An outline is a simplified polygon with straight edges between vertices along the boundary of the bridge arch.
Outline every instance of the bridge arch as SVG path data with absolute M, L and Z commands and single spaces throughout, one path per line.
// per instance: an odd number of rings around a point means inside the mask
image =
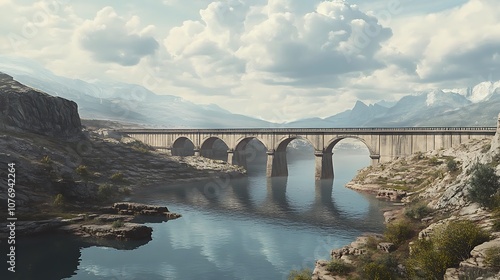
M 267 146 L 265 141 L 264 141 L 258 137 L 246 136 L 241 137 L 235 141 L 235 146 L 233 150 L 233 154 L 232 163 L 238 165 L 246 167 L 248 163 L 249 163 L 255 160 L 257 156 L 257 150 L 251 151 L 247 149 L 248 144 L 253 140 L 259 142 L 263 146 L 266 151 L 268 150 L 268 146 Z
M 234 152 L 235 151 L 240 151 L 244 150 L 246 146 L 250 141 L 255 139 L 256 140 L 260 142 L 266 149 L 270 149 L 269 148 L 266 142 L 262 139 L 256 136 L 245 136 L 238 138 L 235 142 Z
M 218 137 L 211 136 L 204 138 L 201 142 L 200 151 L 200 155 L 204 157 L 218 159 L 222 159 L 227 160 L 227 152 L 229 148 L 227 144 L 223 139 L 222 139 Z M 223 144 L 222 150 L 219 149 L 219 146 L 222 146 Z
M 189 138 L 185 136 L 181 136 L 177 138 L 173 141 L 172 148 L 172 155 L 175 156 L 191 156 L 195 154 L 195 146 L 193 141 Z
M 377 154 L 373 148 L 366 142 L 366 140 L 360 137 L 354 136 L 339 136 L 330 140 L 325 147 L 325 152 L 332 153 L 333 150 L 336 145 L 341 141 L 345 139 L 354 139 L 358 140 L 364 144 L 367 148 L 370 153 L 370 155 L 377 155 Z
M 287 136 L 283 137 L 277 142 L 276 149 L 277 152 L 286 152 L 286 147 L 287 149 L 288 144 L 294 140 L 301 140 L 305 141 L 312 146 L 315 150 L 320 150 L 306 137 L 305 137 L 297 135 L 295 136 Z

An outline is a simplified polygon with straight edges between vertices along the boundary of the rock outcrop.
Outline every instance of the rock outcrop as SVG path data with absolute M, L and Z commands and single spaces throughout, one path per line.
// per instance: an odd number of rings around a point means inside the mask
M 0 128 L 27 131 L 49 136 L 58 137 L 70 137 L 81 134 L 82 127 L 76 103 L 59 97 L 54 97 L 42 92 L 18 83 L 10 76 L 0 72 Z

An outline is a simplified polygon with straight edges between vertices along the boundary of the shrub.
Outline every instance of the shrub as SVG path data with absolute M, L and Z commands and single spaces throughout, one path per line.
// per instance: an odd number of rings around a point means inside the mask
M 488 248 L 485 253 L 485 262 L 488 266 L 498 270 L 499 268 L 500 270 L 500 247 L 491 247 L 493 248 Z
M 65 199 L 63 195 L 61 194 L 57 194 L 54 199 L 53 204 L 54 206 L 61 207 L 65 205 Z
M 493 221 L 492 230 L 495 231 L 500 231 L 500 208 L 498 205 L 497 208 L 494 209 L 492 214 Z
M 418 203 L 413 205 L 408 208 L 406 208 L 404 213 L 406 217 L 411 218 L 409 219 L 419 220 L 427 216 L 431 213 L 432 213 L 432 209 L 427 206 L 426 204 L 422 203 Z
M 97 196 L 100 201 L 107 201 L 111 199 L 116 193 L 117 192 L 117 188 L 115 186 L 108 184 L 103 184 L 98 186 Z
M 75 170 L 76 173 L 81 176 L 84 177 L 88 176 L 90 174 L 88 170 L 87 166 L 83 165 L 79 165 Z
M 396 259 L 391 255 L 386 255 L 382 257 L 370 262 L 362 267 L 361 275 L 363 276 L 362 279 L 384 280 L 386 279 L 388 280 L 397 279 L 398 263 Z
M 481 152 L 484 153 L 488 152 L 491 148 L 491 144 L 486 144 L 482 146 Z
M 327 264 L 326 269 L 334 275 L 346 275 L 350 273 L 353 269 L 354 268 L 343 261 L 341 260 L 333 259 Z
M 394 243 L 395 245 L 399 245 L 410 238 L 412 237 L 413 231 L 410 225 L 407 221 L 403 220 L 402 220 L 388 224 L 384 233 L 384 237 L 390 242 Z
M 41 160 L 41 163 L 46 164 L 50 164 L 52 161 L 48 155 L 44 156 Z
M 453 158 L 449 158 L 451 159 L 448 159 L 447 163 L 447 167 L 448 171 L 453 172 L 457 171 L 459 168 L 458 169 L 458 164 Z
M 411 247 L 412 251 L 411 257 L 407 260 L 407 266 L 409 275 L 413 279 L 418 277 L 422 277 L 426 279 L 442 279 L 447 268 L 458 265 L 461 261 L 470 257 L 470 251 L 477 245 L 481 244 L 489 238 L 488 234 L 471 221 L 451 221 L 448 225 L 436 230 L 429 240 L 419 240 Z
M 471 201 L 476 202 L 485 207 L 492 208 L 495 206 L 494 203 L 495 201 L 494 196 L 500 188 L 500 178 L 495 174 L 495 169 L 488 165 L 478 163 L 473 167 L 472 172 L 473 172 L 470 181 L 471 188 L 469 192 L 469 197 Z
M 453 265 L 458 265 L 460 261 L 468 259 L 471 251 L 475 246 L 489 240 L 489 235 L 477 225 L 471 221 L 467 220 L 451 221 L 448 225 L 435 232 L 432 238 L 436 249 L 445 252 L 451 259 Z
M 110 179 L 113 181 L 117 182 L 121 182 L 124 181 L 124 177 L 123 173 L 119 172 L 117 172 L 112 175 L 111 175 Z
M 121 220 L 117 220 L 112 223 L 112 228 L 119 228 L 124 226 L 124 222 Z
M 305 269 L 299 270 L 292 270 L 289 274 L 288 276 L 288 280 L 310 280 L 312 277 L 312 272 L 310 269 L 306 268 Z
M 429 240 L 417 240 L 411 248 L 412 253 L 406 264 L 408 275 L 412 279 L 418 278 L 433 279 L 441 279 L 449 266 L 450 266 L 450 261 L 444 252 L 437 251 L 434 249 L 433 242 Z
M 436 156 L 433 157 L 429 159 L 429 164 L 433 165 L 437 165 L 441 164 L 441 163 Z

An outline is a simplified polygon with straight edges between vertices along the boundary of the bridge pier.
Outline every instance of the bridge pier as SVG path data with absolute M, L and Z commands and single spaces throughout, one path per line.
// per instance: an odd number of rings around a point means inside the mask
M 333 166 L 333 162 L 332 158 L 333 152 L 315 151 L 314 155 L 315 155 L 316 166 L 315 173 L 315 179 L 317 180 L 334 178 Z
M 194 156 L 201 156 L 201 152 L 199 148 L 195 148 L 194 151 Z
M 375 166 L 379 164 L 380 160 L 380 155 L 370 155 L 371 161 L 371 166 Z
M 235 159 L 235 151 L 231 149 L 227 150 L 227 163 L 228 163 L 232 165 L 237 165 L 237 163 Z
M 274 177 L 287 176 L 288 174 L 287 164 L 286 157 L 286 151 L 282 151 L 268 150 L 267 153 L 267 167 L 266 172 L 268 177 Z

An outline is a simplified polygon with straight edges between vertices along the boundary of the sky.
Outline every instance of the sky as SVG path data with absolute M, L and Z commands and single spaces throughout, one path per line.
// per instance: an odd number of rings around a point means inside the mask
M 57 75 L 89 81 L 118 81 L 142 85 L 158 94 L 175 95 L 196 103 L 214 103 L 229 111 L 272 121 L 289 121 L 301 118 L 330 116 L 352 107 L 357 100 L 370 104 L 383 100 L 394 101 L 407 94 L 438 88 L 460 88 L 474 85 L 480 82 L 500 80 L 500 7 L 497 0 L 352 0 L 348 1 L 298 0 L 229 0 L 221 1 L 199 0 L 184 1 L 178 0 L 137 1 L 117 0 L 104 1 L 92 0 L 83 1 L 53 0 L 34 1 L 22 0 L 0 0 L 0 53 L 7 56 L 28 58 L 36 61 Z

